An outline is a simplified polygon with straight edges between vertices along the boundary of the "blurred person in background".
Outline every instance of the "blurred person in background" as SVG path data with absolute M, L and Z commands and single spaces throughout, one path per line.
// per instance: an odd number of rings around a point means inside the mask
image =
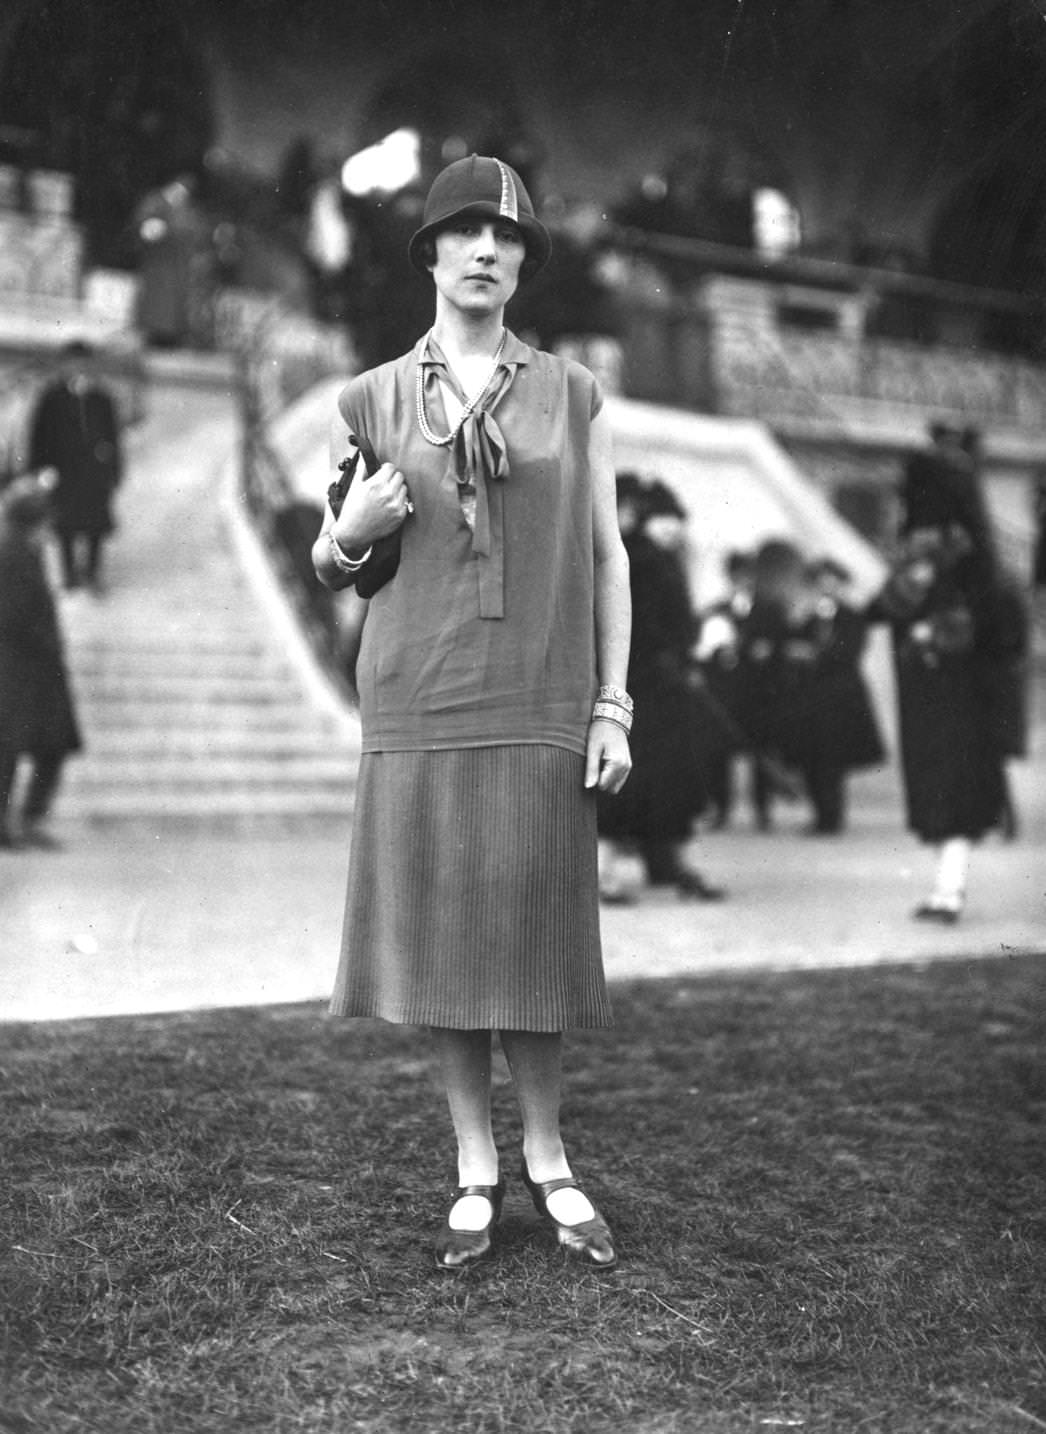
M 726 554 L 724 566 L 727 588 L 725 596 L 700 613 L 699 637 L 695 654 L 710 697 L 721 711 L 730 730 L 729 740 L 723 742 L 717 754 L 711 755 L 705 775 L 705 783 L 711 810 L 710 827 L 723 830 L 729 823 L 735 801 L 735 765 L 748 744 L 737 720 L 741 632 L 751 608 L 754 579 L 754 558 L 751 553 L 735 550 Z
M 757 829 L 768 832 L 772 827 L 774 798 L 780 794 L 794 799 L 803 789 L 796 776 L 808 760 L 809 738 L 806 716 L 816 653 L 809 627 L 811 605 L 804 558 L 799 548 L 787 538 L 770 538 L 755 553 L 751 609 L 740 626 L 741 638 L 737 685 L 737 717 L 752 747 L 752 799 Z
M 596 382 L 582 366 L 528 347 L 504 327 L 504 307 L 519 283 L 544 266 L 551 242 L 517 173 L 495 157 L 473 155 L 448 165 L 434 180 L 406 254 L 435 292 L 435 322 L 406 354 L 356 377 L 341 394 L 332 431 L 333 460 L 367 440 L 378 467 L 332 495 L 312 556 L 324 584 L 371 594 L 356 671 L 363 737 L 340 964 L 332 1012 L 430 1027 L 439 1054 L 457 1146 L 459 1185 L 436 1241 L 437 1266 L 453 1270 L 490 1254 L 505 1192 L 491 1119 L 492 1039 L 497 1030 L 513 1079 L 523 1122 L 521 1179 L 562 1247 L 590 1265 L 605 1268 L 617 1261 L 610 1229 L 572 1175 L 560 1128 L 563 1031 L 612 1024 L 600 949 L 595 793 L 620 789 L 628 774 L 632 700 L 626 692 L 629 622 L 628 564 L 616 523 L 611 435 Z M 400 550 L 388 580 L 372 588 L 376 565 L 396 533 Z
M 1046 589 L 1046 475 L 1037 482 L 1035 497 L 1035 511 L 1036 529 L 1033 568 L 1034 585 L 1039 589 Z
M 704 772 L 718 760 L 723 735 L 704 707 L 692 653 L 698 630 L 683 553 L 686 513 L 670 488 L 661 481 L 645 482 L 627 471 L 617 476 L 618 519 L 629 560 L 632 603 L 632 639 L 627 683 L 635 698 L 636 720 L 632 744 L 634 767 L 629 782 L 620 793 L 599 795 L 599 827 L 603 842 L 600 889 L 604 902 L 632 901 L 638 893 L 623 857 L 638 857 L 648 885 L 673 888 L 682 898 L 705 901 L 721 899 L 725 893 L 691 864 L 686 853 L 696 819 L 708 804 Z
M 61 350 L 58 375 L 42 389 L 31 414 L 27 466 L 36 471 L 52 467 L 58 475 L 52 498 L 53 522 L 60 546 L 64 586 L 71 590 L 85 585 L 97 594 L 102 590 L 102 546 L 114 530 L 113 498 L 123 473 L 120 424 L 115 400 L 98 377 L 94 351 L 86 342 L 72 341 Z
M 984 686 L 990 710 L 990 723 L 1003 760 L 1004 805 L 1000 832 L 1007 839 L 1013 839 L 1018 835 L 1019 819 L 1005 758 L 1027 756 L 1028 663 L 1031 639 L 1029 597 L 1018 578 L 1000 559 L 997 563 L 997 617 L 998 649 L 992 657 L 985 656 Z M 981 490 L 985 451 L 984 435 L 976 425 L 966 425 L 959 434 L 959 445 L 967 457 L 975 483 Z
M 987 509 L 972 461 L 958 431 L 941 422 L 931 428 L 931 446 L 908 461 L 900 493 L 902 511 L 897 558 L 883 589 L 867 610 L 870 618 L 890 624 L 897 681 L 902 768 L 908 827 L 936 853 L 931 892 L 912 914 L 919 919 L 954 924 L 963 913 L 972 847 L 993 829 L 1006 830 L 1009 803 L 1004 765 L 1007 742 L 1015 740 L 1000 730 L 1000 712 L 1013 706 L 998 689 L 1001 681 L 1014 680 L 1013 653 L 1024 641 L 1013 607 L 1013 592 L 999 563 Z
M 139 268 L 138 325 L 147 344 L 164 349 L 207 343 L 213 335 L 209 313 L 213 297 L 214 257 L 211 225 L 199 198 L 199 181 L 195 174 L 184 173 L 144 196 L 133 217 Z
M 846 777 L 849 772 L 877 765 L 885 759 L 885 748 L 861 664 L 866 645 L 868 624 L 862 612 L 845 598 L 851 574 L 831 557 L 824 557 L 809 565 L 808 578 L 812 592 L 812 608 L 806 625 L 815 652 L 804 710 L 808 719 L 802 774 L 813 811 L 811 834 L 832 835 L 843 832 L 846 822 Z
M 45 572 L 43 545 L 55 481 L 53 472 L 17 477 L 0 495 L 0 848 L 11 849 L 21 845 L 48 848 L 57 844 L 45 828 L 67 756 L 81 749 L 81 738 L 68 679 L 56 606 Z M 19 812 L 14 810 L 18 762 L 24 757 L 31 767 Z

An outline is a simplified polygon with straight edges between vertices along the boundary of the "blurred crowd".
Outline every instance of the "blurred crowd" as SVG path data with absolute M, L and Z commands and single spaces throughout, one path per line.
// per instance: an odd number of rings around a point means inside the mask
M 949 922 L 961 915 L 972 847 L 991 830 L 1013 838 L 1019 827 L 1005 763 L 1026 753 L 1026 697 L 1029 633 L 1026 595 L 998 558 L 978 475 L 979 435 L 935 423 L 929 445 L 909 459 L 899 495 L 902 514 L 893 567 L 872 602 L 856 600 L 850 573 L 829 553 L 808 553 L 789 535 L 770 537 L 752 550 L 725 554 L 723 598 L 696 611 L 689 592 L 685 512 L 675 492 L 661 480 L 624 471 L 617 476 L 619 519 L 631 563 L 633 631 L 629 684 L 635 703 L 632 776 L 620 796 L 600 800 L 602 896 L 609 902 L 634 902 L 645 886 L 673 888 L 685 900 L 718 900 L 727 893 L 693 862 L 695 836 L 730 824 L 743 793 L 758 831 L 771 832 L 778 803 L 802 804 L 810 836 L 837 839 L 848 827 L 847 778 L 888 759 L 881 721 L 863 667 L 870 627 L 881 622 L 891 632 L 898 701 L 899 754 L 909 829 L 937 853 L 932 889 L 914 915 Z
M 802 806 L 811 835 L 836 838 L 847 829 L 849 775 L 887 761 L 882 724 L 862 669 L 870 625 L 884 623 L 893 636 L 899 695 L 899 739 L 909 827 L 929 843 L 974 842 L 995 827 L 1013 835 L 1017 822 L 1003 763 L 1023 751 L 1028 625 L 1022 593 L 1000 565 L 979 483 L 979 434 L 936 424 L 926 450 L 913 454 L 904 476 L 896 574 L 873 604 L 857 602 L 849 574 L 829 552 L 808 551 L 787 532 L 723 557 L 722 599 L 696 611 L 688 584 L 687 515 L 675 491 L 655 475 L 619 474 L 618 515 L 631 562 L 634 621 L 630 685 L 635 701 L 635 772 L 621 796 L 601 803 L 604 899 L 633 900 L 644 884 L 669 887 L 688 900 L 721 900 L 723 888 L 693 863 L 693 834 L 727 827 L 744 801 L 758 830 L 771 832 L 780 803 Z M 220 284 L 282 291 L 323 320 L 350 326 L 361 365 L 372 366 L 403 352 L 425 325 L 431 292 L 402 262 L 407 237 L 417 225 L 422 190 L 409 184 L 394 194 L 359 198 L 345 192 L 339 173 L 302 141 L 290 145 L 268 206 L 209 175 L 182 174 L 142 197 L 130 221 L 140 284 L 138 322 L 145 341 L 159 348 L 206 342 L 210 297 Z M 50 671 L 61 666 L 56 617 L 33 573 L 47 523 L 55 535 L 62 584 L 102 593 L 103 557 L 122 471 L 118 416 L 85 344 L 63 349 L 32 413 L 27 468 L 49 475 L 46 500 L 9 497 L 0 522 L 8 573 L 0 591 L 0 843 L 38 832 L 60 770 L 53 733 L 45 733 L 46 685 L 26 678 L 27 633 L 41 633 L 37 661 Z M 677 157 L 663 180 L 626 195 L 609 217 L 619 223 L 744 247 L 754 245 L 752 195 L 773 178 L 710 158 L 706 148 Z M 507 317 L 522 337 L 547 348 L 565 335 L 613 331 L 613 305 L 603 285 L 594 232 L 562 223 L 551 263 Z M 277 515 L 277 534 L 296 565 L 319 622 L 346 649 L 344 617 L 313 581 L 308 553 L 318 514 L 301 503 Z M 46 779 L 21 818 L 9 810 L 14 765 L 20 754 L 40 758 Z M 930 911 L 955 911 L 969 854 L 952 862 L 963 878 L 944 883 Z M 1035 577 L 1046 585 L 1046 489 L 1042 485 Z M 16 710 L 10 695 L 16 683 L 37 695 Z M 71 752 L 80 741 L 73 722 L 63 736 Z M 42 616 L 38 624 L 25 617 L 30 597 Z M 953 783 L 964 789 L 951 802 L 942 798 Z
M 724 829 L 734 818 L 742 795 L 759 830 L 771 831 L 777 802 L 805 803 L 811 834 L 836 836 L 846 828 L 846 774 L 882 762 L 887 754 L 862 666 L 869 620 L 847 596 L 851 577 L 830 555 L 807 556 L 789 536 L 770 538 L 752 550 L 725 554 L 723 597 L 702 611 L 692 605 L 686 555 L 686 513 L 670 486 L 626 471 L 618 476 L 619 519 L 632 566 L 633 632 L 629 685 L 635 701 L 634 770 L 623 794 L 602 804 L 604 899 L 633 900 L 638 893 L 636 858 L 645 884 L 673 887 L 683 897 L 713 901 L 726 893 L 687 861 L 691 839 L 698 830 Z
M 933 888 L 917 915 L 954 921 L 962 910 L 971 850 L 991 830 L 1013 838 L 1020 825 L 1007 778 L 1007 761 L 1025 754 L 1029 621 L 1026 591 L 1000 561 L 980 481 L 981 443 L 976 431 L 938 423 L 907 463 L 898 495 L 901 516 L 889 577 L 872 601 L 856 599 L 850 575 L 830 552 L 811 551 L 788 532 L 723 555 L 721 597 L 695 608 L 689 580 L 688 515 L 676 490 L 656 476 L 621 471 L 617 479 L 618 518 L 630 561 L 633 619 L 629 685 L 635 704 L 632 776 L 619 796 L 600 798 L 601 888 L 605 901 L 635 901 L 646 886 L 668 888 L 685 900 L 715 901 L 728 893 L 695 862 L 695 837 L 728 827 L 744 806 L 756 830 L 772 832 L 782 803 L 791 807 L 786 829 L 794 831 L 797 806 L 810 836 L 836 840 L 847 830 L 849 776 L 896 757 L 903 778 L 907 825 L 939 858 Z M 105 594 L 104 547 L 115 527 L 114 504 L 123 472 L 117 409 L 86 344 L 66 345 L 30 416 L 27 471 L 0 484 L 0 846 L 48 845 L 47 825 L 65 760 L 82 745 L 66 673 L 59 619 L 45 558 L 53 540 L 56 576 L 65 589 Z M 883 624 L 892 636 L 897 696 L 898 752 L 889 754 L 863 664 L 871 625 Z M 316 515 L 288 512 L 287 548 L 301 548 L 301 578 L 318 605 L 330 596 L 313 582 L 305 551 Z M 317 616 L 344 641 L 343 615 L 330 602 Z

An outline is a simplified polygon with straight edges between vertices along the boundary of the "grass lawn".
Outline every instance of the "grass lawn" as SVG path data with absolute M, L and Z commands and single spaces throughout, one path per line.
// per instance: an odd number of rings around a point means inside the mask
M 1025 1434 L 1046 1427 L 1046 1079 L 1042 1060 L 1046 957 L 635 984 L 616 988 L 617 1030 L 570 1036 L 565 1124 L 576 1167 L 615 1228 L 622 1264 L 604 1275 L 566 1262 L 512 1178 L 495 1258 L 460 1275 L 437 1272 L 430 1246 L 455 1181 L 444 1106 L 423 1032 L 332 1020 L 315 1006 L 0 1027 L 3 1151 L 0 1277 L 5 1325 L 0 1430 L 129 1434 L 243 1431 L 478 1431 L 482 1434 L 728 1434 L 793 1429 L 861 1434 Z M 499 1081 L 496 1112 L 508 1176 L 515 1176 L 519 1133 L 510 1087 Z

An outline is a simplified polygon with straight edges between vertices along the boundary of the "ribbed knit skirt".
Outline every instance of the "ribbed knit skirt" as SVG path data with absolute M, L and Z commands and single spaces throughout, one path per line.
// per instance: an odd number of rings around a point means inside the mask
M 364 754 L 360 764 L 339 971 L 330 1010 L 336 1015 L 380 1017 L 392 1022 L 452 1028 L 548 1031 L 612 1025 L 600 948 L 595 799 L 583 786 L 584 758 L 564 749 L 539 744 L 442 751 Z

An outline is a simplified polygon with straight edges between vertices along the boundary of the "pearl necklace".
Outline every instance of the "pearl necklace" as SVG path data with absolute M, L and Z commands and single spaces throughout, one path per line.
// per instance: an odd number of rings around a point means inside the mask
M 438 446 L 448 446 L 452 444 L 462 426 L 486 392 L 495 376 L 499 367 L 506 340 L 506 332 L 503 328 L 500 342 L 494 357 L 492 368 L 483 384 L 465 404 L 455 424 L 447 435 L 441 436 L 435 433 L 428 423 L 425 408 L 423 366 L 421 362 L 417 363 L 416 394 L 416 405 L 419 427 L 422 434 L 429 443 Z

